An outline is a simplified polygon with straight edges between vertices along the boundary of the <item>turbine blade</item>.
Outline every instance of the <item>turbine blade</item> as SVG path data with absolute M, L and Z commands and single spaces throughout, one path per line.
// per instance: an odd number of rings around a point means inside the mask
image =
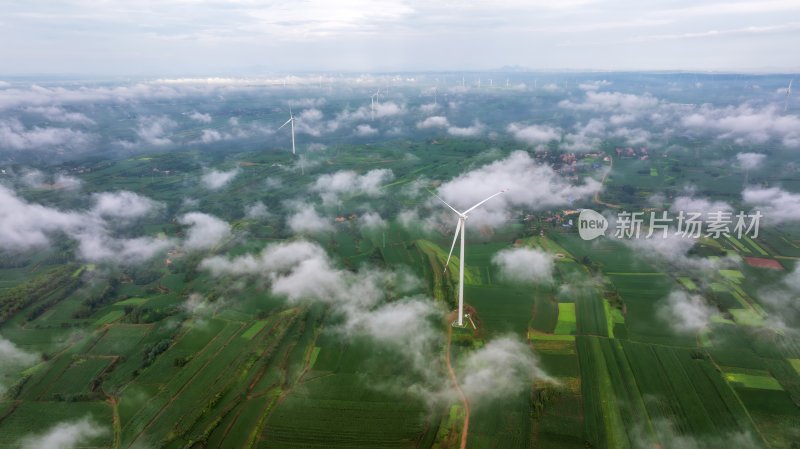
M 446 202 L 440 197 L 434 193 L 430 191 L 429 192 L 447 206 L 456 213 L 460 215 L 461 215 L 461 213 L 449 204 Z
M 280 130 L 281 129 L 288 124 L 294 119 L 292 118 L 291 118 L 288 120 L 282 125 L 278 128 Z
M 454 237 L 448 257 L 444 268 L 444 272 L 446 272 L 449 265 L 450 260 L 459 235 L 459 231 L 461 231 L 462 223 L 462 219 L 459 217 Z
M 464 212 L 465 215 L 488 201 L 493 198 L 507 191 L 507 189 L 504 189 L 494 194 L 476 204 Z

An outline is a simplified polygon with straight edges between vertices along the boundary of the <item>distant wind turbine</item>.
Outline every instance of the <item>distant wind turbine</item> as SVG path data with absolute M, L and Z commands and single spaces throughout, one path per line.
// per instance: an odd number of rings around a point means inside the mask
M 444 270 L 446 273 L 457 240 L 460 232 L 461 238 L 460 242 L 459 269 L 459 293 L 457 326 L 463 327 L 463 317 L 464 319 L 463 304 L 464 274 L 465 246 L 465 223 L 469 213 L 493 198 L 505 192 L 507 188 L 499 192 L 494 194 L 479 202 L 464 212 L 460 212 L 446 202 L 439 196 L 434 194 L 438 199 L 458 215 L 458 220 L 456 229 L 450 252 L 447 259 Z
M 371 120 L 375 121 L 374 120 L 375 116 L 375 107 L 377 102 L 379 101 L 380 89 L 378 89 L 371 97 Z
M 295 136 L 294 123 L 295 119 L 294 119 L 290 106 L 290 118 L 282 125 L 277 129 L 281 129 L 288 124 L 291 124 L 292 150 L 292 154 L 294 155 L 296 154 L 295 145 Z
M 786 112 L 788 108 L 788 103 L 789 97 L 791 93 L 791 90 L 793 79 L 791 79 L 786 92 L 785 103 L 784 112 Z

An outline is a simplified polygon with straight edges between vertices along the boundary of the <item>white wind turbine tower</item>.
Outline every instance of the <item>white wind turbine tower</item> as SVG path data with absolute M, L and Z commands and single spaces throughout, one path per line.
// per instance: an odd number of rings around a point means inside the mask
M 371 97 L 371 120 L 374 121 L 375 113 L 375 106 L 377 101 L 379 101 L 380 89 L 378 89 Z
M 786 91 L 785 103 L 784 112 L 786 112 L 788 108 L 788 102 L 791 91 L 793 79 L 791 79 Z
M 462 328 L 464 315 L 463 308 L 464 272 L 465 248 L 465 223 L 469 213 L 493 198 L 508 190 L 504 189 L 499 192 L 494 194 L 479 202 L 463 212 L 460 212 L 450 205 L 437 195 L 433 194 L 458 215 L 458 221 L 450 252 L 447 259 L 444 270 L 446 272 L 455 247 L 456 241 L 461 233 L 459 261 L 458 313 L 457 326 Z
M 279 130 L 288 124 L 291 124 L 292 149 L 292 154 L 294 155 L 296 154 L 295 147 L 295 136 L 294 123 L 295 119 L 294 119 L 290 106 L 290 118 L 282 125 L 278 128 Z

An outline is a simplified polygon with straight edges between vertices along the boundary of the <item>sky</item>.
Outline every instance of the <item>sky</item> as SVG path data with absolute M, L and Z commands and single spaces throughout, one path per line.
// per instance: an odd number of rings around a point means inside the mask
M 508 65 L 535 70 L 637 70 L 796 71 L 799 66 L 797 43 L 800 35 L 800 0 L 503 0 L 481 1 L 453 0 L 297 0 L 291 1 L 223 0 L 0 0 L 0 75 L 134 75 L 249 74 L 320 71 L 359 72 L 473 70 L 494 70 Z

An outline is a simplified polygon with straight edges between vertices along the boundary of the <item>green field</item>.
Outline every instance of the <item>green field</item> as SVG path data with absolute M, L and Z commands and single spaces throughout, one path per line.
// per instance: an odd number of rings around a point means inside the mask
M 449 333 L 451 366 L 471 405 L 468 449 L 668 449 L 731 448 L 796 449 L 800 436 L 800 343 L 794 274 L 800 257 L 800 230 L 792 219 L 764 224 L 757 237 L 700 238 L 688 244 L 625 242 L 612 238 L 614 220 L 605 237 L 583 241 L 574 223 L 584 208 L 604 213 L 673 211 L 681 203 L 723 202 L 735 210 L 752 210 L 741 194 L 745 185 L 785 189 L 787 199 L 800 192 L 795 155 L 773 136 L 755 148 L 698 132 L 653 132 L 645 145 L 633 145 L 622 132 L 591 140 L 588 151 L 574 152 L 574 130 L 598 118 L 611 132 L 613 111 L 569 106 L 591 95 L 602 100 L 613 93 L 651 91 L 659 107 L 709 110 L 750 94 L 726 74 L 699 74 L 709 89 L 680 89 L 683 74 L 602 73 L 613 81 L 587 93 L 581 85 L 601 75 L 572 73 L 555 89 L 529 87 L 553 82 L 522 72 L 508 74 L 527 88 L 445 89 L 446 77 L 441 75 L 438 111 L 450 121 L 446 128 L 417 126 L 428 117 L 430 73 L 412 81 L 394 76 L 382 102 L 397 102 L 396 114 L 372 119 L 367 100 L 379 82 L 366 77 L 355 86 L 276 86 L 266 83 L 227 88 L 208 98 L 205 89 L 152 81 L 156 97 L 116 104 L 64 104 L 64 111 L 91 114 L 95 123 L 78 126 L 108 148 L 107 153 L 50 159 L 33 151 L 7 158 L 2 187 L 21 209 L 80 223 L 41 231 L 49 244 L 4 248 L 0 268 L 0 352 L 5 357 L 0 368 L 0 448 L 18 448 L 26 437 L 85 419 L 100 431 L 71 447 L 99 449 L 303 448 L 375 448 L 458 449 L 466 412 L 446 364 Z M 458 208 L 505 182 L 514 188 L 469 216 L 466 233 L 464 302 L 469 318 L 466 328 L 450 327 L 458 299 L 459 250 L 447 261 L 456 216 L 429 192 L 463 200 L 448 188 L 467 180 L 475 188 Z M 133 206 L 101 212 L 101 193 L 131 191 L 152 201 L 149 212 L 126 219 Z M 194 228 L 180 217 L 200 211 L 223 222 L 220 240 L 205 233 L 190 246 Z M 81 181 L 76 191 L 31 184 L 25 173 L 35 167 L 51 178 L 64 173 Z M 298 156 L 285 151 L 289 136 L 275 132 L 290 104 L 299 118 Z M 144 120 L 162 116 L 171 120 L 160 139 L 176 143 L 143 148 Z M 748 185 L 735 158 L 744 151 L 768 153 L 763 169 L 753 171 Z M 508 129 L 549 125 L 558 137 L 534 146 Z M 28 131 L 53 127 L 36 110 L 14 107 Z M 773 93 L 784 76 L 754 75 L 747 82 Z M 230 182 L 217 189 L 204 180 L 213 170 L 234 172 Z M 764 257 L 781 263 L 782 270 L 748 266 L 743 257 Z M 509 249 L 536 256 L 505 265 L 496 257 Z M 645 130 L 657 116 L 637 112 L 627 127 Z M 479 117 L 480 137 L 450 135 Z M 491 175 L 516 157 L 515 176 Z M 515 343 L 509 353 L 492 345 L 502 338 Z M 210 123 L 189 118 L 193 111 L 208 111 Z M 354 129 L 369 123 L 379 131 L 367 136 Z M 793 111 L 768 110 L 788 123 Z M 164 247 L 144 257 L 144 242 Z M 34 219 L 20 230 L 37 238 Z M 540 191 L 542 179 L 551 181 L 554 191 Z M 54 96 L 62 90 L 38 87 Z M 692 300 L 673 305 L 675 296 Z

